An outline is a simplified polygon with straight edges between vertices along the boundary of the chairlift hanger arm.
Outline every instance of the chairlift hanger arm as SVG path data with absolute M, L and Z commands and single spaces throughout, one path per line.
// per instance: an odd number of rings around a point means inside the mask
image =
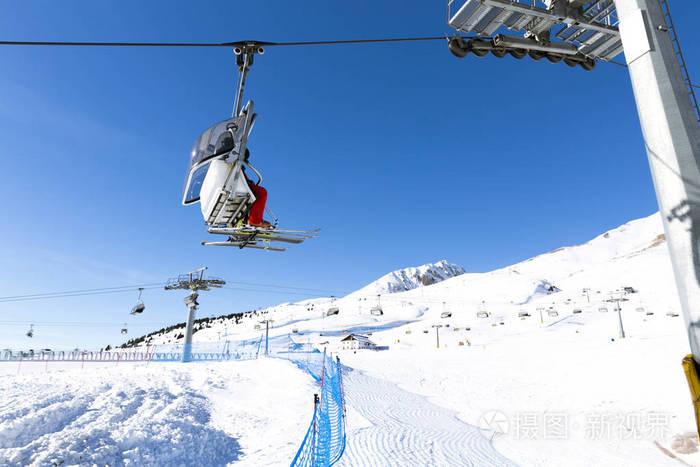
M 239 67 L 239 73 L 237 81 L 237 87 L 232 117 L 235 117 L 239 115 L 241 111 L 243 94 L 247 75 L 254 61 L 254 54 L 263 54 L 264 50 L 260 42 L 251 41 L 241 45 L 237 45 L 234 49 L 234 53 L 237 55 L 236 62 Z

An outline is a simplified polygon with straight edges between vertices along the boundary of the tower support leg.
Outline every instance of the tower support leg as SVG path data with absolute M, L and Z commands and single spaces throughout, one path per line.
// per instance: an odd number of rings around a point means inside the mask
M 659 0 L 615 0 L 620 21 L 620 32 L 640 120 L 650 167 L 670 254 L 691 349 L 695 360 L 700 364 L 700 127 L 695 117 L 690 98 L 673 45 L 669 29 Z
M 671 25 L 667 24 L 660 0 L 615 0 L 620 23 L 619 27 L 635 98 L 658 203 L 663 223 L 682 311 L 692 354 L 685 358 L 683 365 L 687 375 L 696 415 L 696 421 L 700 432 L 700 402 L 700 385 L 697 374 L 697 366 L 700 361 L 700 130 L 691 99 L 673 43 Z
M 188 316 L 186 324 L 185 335 L 182 357 L 182 362 L 189 362 L 192 358 L 192 351 L 191 353 L 193 328 L 194 319 L 198 304 L 196 300 L 198 295 L 195 291 L 184 300 L 188 308 Z

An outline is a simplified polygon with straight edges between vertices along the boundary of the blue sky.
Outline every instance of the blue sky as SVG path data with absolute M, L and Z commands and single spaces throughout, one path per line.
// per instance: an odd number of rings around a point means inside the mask
M 349 292 L 392 270 L 447 258 L 471 271 L 489 271 L 564 245 L 584 242 L 606 230 L 657 210 L 628 75 L 622 67 L 602 64 L 592 72 L 526 59 L 454 58 L 442 42 L 391 45 L 270 48 L 255 60 L 245 96 L 254 100 L 259 117 L 249 143 L 254 164 L 262 170 L 270 204 L 285 228 L 323 228 L 321 237 L 281 254 L 200 246 L 207 237 L 198 207 L 182 207 L 180 201 L 187 156 L 195 139 L 208 126 L 231 115 L 236 73 L 230 49 L 40 48 L 10 47 L 0 48 L 0 149 L 3 165 L 0 259 L 3 272 L 0 296 L 156 282 L 203 265 L 227 280 Z M 122 1 L 0 1 L 0 34 L 4 40 L 224 42 L 245 39 L 292 41 L 440 35 L 448 33 L 443 2 L 234 2 Z M 181 293 L 146 291 L 147 312 L 135 319 L 128 315 L 137 293 L 0 303 L 0 321 L 18 321 L 0 325 L 0 346 L 65 347 L 119 344 L 119 323 L 128 322 L 132 335 L 185 319 Z M 226 289 L 203 296 L 201 316 L 235 312 L 320 294 Z M 693 19 L 700 11 L 696 2 L 673 2 L 675 20 L 692 76 L 700 76 L 700 52 Z M 111 323 L 101 327 L 36 325 L 38 337 L 30 341 L 22 335 L 28 322 Z

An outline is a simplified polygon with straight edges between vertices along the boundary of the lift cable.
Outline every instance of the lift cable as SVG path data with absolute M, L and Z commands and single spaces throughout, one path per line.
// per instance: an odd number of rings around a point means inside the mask
M 85 289 L 65 291 L 43 293 L 24 295 L 20 295 L 0 297 L 0 301 L 12 299 L 20 299 L 38 297 L 50 296 L 68 294 L 91 293 L 96 292 L 116 290 L 120 289 L 137 290 L 138 288 L 155 287 L 165 285 L 162 283 L 151 283 L 147 284 L 141 284 L 120 286 L 106 287 L 90 289 Z
M 36 300 L 47 299 L 93 295 L 97 295 L 115 293 L 132 292 L 138 288 L 149 289 L 156 289 L 161 287 L 165 284 L 144 284 L 141 285 L 114 287 L 95 289 L 88 289 L 38 294 L 12 296 L 0 297 L 0 303 L 11 302 L 16 302 Z
M 87 289 L 37 294 L 0 297 L 0 303 L 10 303 L 49 299 L 66 298 L 132 292 L 141 288 L 145 290 L 155 290 L 160 289 L 166 284 L 162 283 L 151 283 L 93 289 Z M 232 282 L 236 284 L 253 286 L 265 288 L 238 287 L 224 286 L 222 290 L 253 292 L 264 294 L 298 295 L 307 297 L 314 292 L 328 293 L 340 297 L 351 294 L 358 299 L 371 299 L 376 298 L 377 294 L 360 294 L 351 291 L 309 288 L 276 284 L 255 283 L 247 282 Z M 456 304 L 469 303 L 464 300 L 448 300 L 438 297 L 434 298 L 426 297 L 394 297 L 390 294 L 381 294 L 383 300 L 396 301 L 408 301 L 418 304 L 439 303 L 446 302 Z
M 30 323 L 37 326 L 62 327 L 107 327 L 122 326 L 124 322 L 74 322 L 52 321 L 36 321 L 27 320 L 23 321 L 0 321 L 0 325 L 7 326 L 25 326 Z M 129 327 L 137 328 L 159 326 L 163 324 L 159 322 L 144 323 L 138 322 L 140 323 L 130 323 Z
M 262 46 L 293 46 L 316 45 L 359 44 L 376 43 L 407 42 L 441 40 L 446 40 L 445 36 L 438 37 L 420 37 L 398 38 L 365 39 L 355 40 L 319 41 L 279 42 L 249 41 L 243 41 L 219 43 L 192 43 L 148 42 L 77 42 L 55 41 L 0 41 L 0 45 L 41 46 L 86 46 L 109 47 L 232 47 L 244 45 L 247 43 L 253 42 Z
M 613 60 L 603 60 L 607 63 L 610 63 L 621 67 L 628 68 L 628 65 L 623 63 L 618 62 Z M 700 86 L 696 85 L 691 82 L 688 85 L 694 88 L 700 89 Z
M 85 296 L 132 292 L 139 289 L 152 290 L 163 288 L 166 283 L 150 283 L 146 284 L 136 284 L 132 285 L 64 291 L 0 297 L 0 303 L 18 302 L 38 300 Z M 288 286 L 277 284 L 254 283 L 248 282 L 229 282 L 246 286 L 264 287 L 266 289 L 258 289 L 247 287 L 224 287 L 224 289 L 254 292 L 302 295 L 307 296 L 313 292 L 328 293 L 339 295 L 349 293 L 344 291 L 292 286 Z
M 255 41 L 251 40 L 245 41 L 214 43 L 150 42 L 108 42 L 54 41 L 0 41 L 0 45 L 21 46 L 77 46 L 100 47 L 187 47 L 191 48 L 214 47 L 239 47 L 254 44 L 267 47 L 286 46 L 342 45 L 347 44 L 366 44 L 412 42 L 423 41 L 449 40 L 448 35 L 442 36 L 366 39 L 350 40 L 312 41 L 277 42 Z M 610 60 L 602 60 L 608 63 L 627 68 L 626 64 Z M 699 87 L 691 84 L 692 87 Z

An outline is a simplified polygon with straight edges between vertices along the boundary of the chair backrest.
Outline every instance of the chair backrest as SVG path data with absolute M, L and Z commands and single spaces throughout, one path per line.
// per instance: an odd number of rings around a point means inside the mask
M 228 162 L 223 160 L 212 160 L 200 192 L 200 201 L 202 214 L 206 223 L 211 226 L 234 226 L 240 221 L 247 217 L 250 207 L 256 198 L 249 186 L 242 169 L 241 161 Z

